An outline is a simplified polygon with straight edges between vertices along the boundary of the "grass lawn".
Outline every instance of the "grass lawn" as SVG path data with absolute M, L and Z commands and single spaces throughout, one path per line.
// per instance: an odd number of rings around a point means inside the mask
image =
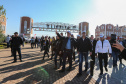
M 0 43 L 0 49 L 5 49 L 7 47 L 7 43 Z

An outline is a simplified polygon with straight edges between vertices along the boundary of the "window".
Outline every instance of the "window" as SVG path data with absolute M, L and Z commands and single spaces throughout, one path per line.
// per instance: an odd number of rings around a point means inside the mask
M 108 26 L 108 29 L 112 29 L 112 26 Z
M 126 31 L 126 28 L 124 28 L 124 31 Z
M 4 32 L 5 30 L 5 26 L 2 25 L 1 27 Z
M 4 23 L 4 19 L 3 17 L 3 21 Z
M 118 33 L 117 31 L 117 35 L 118 37 Z
M 119 29 L 117 26 L 116 30 L 118 31 Z
M 108 35 L 108 30 L 107 32 L 107 37 Z
M 111 36 L 111 32 L 109 32 L 109 36 Z
M 24 33 L 27 33 L 26 28 L 27 30 L 27 21 L 24 21 Z
M 101 26 L 101 29 L 104 29 L 104 26 Z

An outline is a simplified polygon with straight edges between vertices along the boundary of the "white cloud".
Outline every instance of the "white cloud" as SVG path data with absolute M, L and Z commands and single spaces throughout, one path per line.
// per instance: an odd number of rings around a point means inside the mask
M 90 30 L 91 34 L 95 34 L 95 29 L 97 25 L 106 24 L 110 23 L 115 25 L 118 24 L 119 26 L 126 25 L 126 8 L 125 10 L 126 6 L 126 0 L 94 0 L 94 9 L 92 13 L 90 14 L 92 15 L 86 16 L 89 18 L 86 18 L 86 22 L 87 20 L 90 24 Z

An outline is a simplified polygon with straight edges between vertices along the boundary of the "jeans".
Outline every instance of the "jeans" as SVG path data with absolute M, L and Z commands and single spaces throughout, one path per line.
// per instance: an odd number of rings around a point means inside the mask
M 16 51 L 18 51 L 20 61 L 22 59 L 21 52 L 21 48 L 19 47 L 15 48 L 14 46 L 13 49 L 14 61 L 17 61 L 16 55 Z
M 113 65 L 117 65 L 117 61 L 119 53 L 114 51 L 112 51 L 113 61 Z
M 85 69 L 88 69 L 88 52 L 83 53 L 85 52 L 80 52 L 79 55 L 79 73 L 82 73 L 82 69 L 83 59 L 83 55 L 85 58 Z
M 7 43 L 7 48 L 9 48 L 9 44 L 10 45 L 8 41 Z

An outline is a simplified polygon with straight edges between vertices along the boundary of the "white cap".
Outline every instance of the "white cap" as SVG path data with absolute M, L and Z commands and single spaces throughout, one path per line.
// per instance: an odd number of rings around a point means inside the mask
M 102 34 L 100 34 L 100 37 L 104 37 L 104 35 Z
M 86 31 L 82 31 L 82 33 L 86 33 Z
M 71 32 L 69 31 L 66 32 L 71 34 Z
M 121 38 L 123 37 L 118 37 Z
M 77 35 L 77 37 L 80 37 L 80 35 Z

